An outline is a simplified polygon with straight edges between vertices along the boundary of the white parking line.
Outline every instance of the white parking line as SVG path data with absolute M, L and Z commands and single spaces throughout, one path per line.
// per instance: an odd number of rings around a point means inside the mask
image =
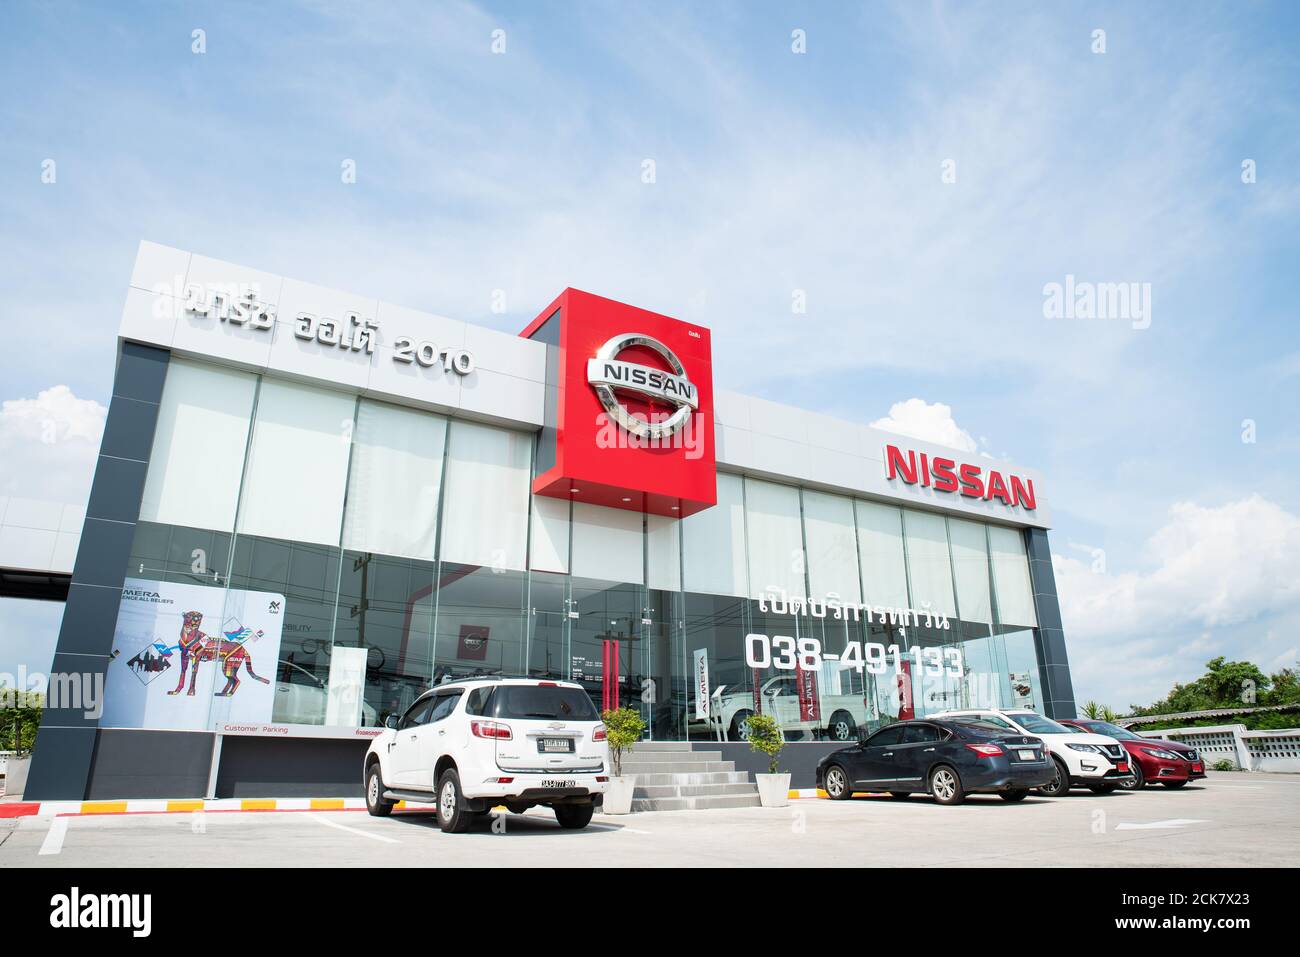
M 1146 823 L 1135 823 L 1123 822 L 1116 825 L 1116 830 L 1139 829 L 1167 829 L 1180 828 L 1189 824 L 1204 823 L 1210 822 L 1200 819 L 1171 819 Z
M 302 816 L 324 825 L 364 837 L 386 843 L 401 843 L 398 839 L 365 831 L 345 825 L 339 823 L 314 813 L 309 813 Z
M 64 817 L 53 817 L 50 822 L 50 826 L 37 855 L 58 855 L 61 851 L 68 827 L 68 819 Z

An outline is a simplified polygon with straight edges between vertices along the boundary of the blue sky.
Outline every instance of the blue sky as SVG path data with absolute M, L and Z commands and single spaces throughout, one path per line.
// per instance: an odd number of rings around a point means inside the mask
M 0 315 L 7 345 L 1 356 L 0 494 L 84 498 L 95 444 L 82 438 L 109 395 L 115 331 L 137 242 L 144 238 L 513 331 L 568 284 L 711 326 L 719 385 L 867 422 L 886 418 L 894 404 L 920 398 L 926 415 L 903 426 L 962 430 L 974 449 L 1042 468 L 1054 513 L 1053 541 L 1077 694 L 1121 706 L 1158 697 L 1214 654 L 1253 658 L 1268 669 L 1295 662 L 1300 644 L 1300 430 L 1300 346 L 1293 280 L 1300 257 L 1299 9 L 1293 4 L 679 4 L 579 3 L 459 4 L 81 4 L 54 2 L 0 6 Z M 1044 318 L 1043 286 L 1066 279 L 1152 284 L 1152 324 Z M 46 668 L 59 611 L 7 602 L 0 612 L 0 670 Z M 52 417 L 64 424 L 54 448 L 33 438 L 32 422 Z M 807 53 L 791 52 L 792 30 L 806 31 Z M 343 161 L 356 161 L 357 183 L 341 183 Z M 507 313 L 490 311 L 495 289 L 506 291 Z M 193 30 L 206 31 L 206 53 L 191 52 Z M 1243 160 L 1255 160 L 1258 181 L 1242 183 Z M 44 160 L 55 160 L 56 183 L 40 182 Z M 1242 420 L 1254 419 L 1258 440 L 1242 442 Z M 807 295 L 807 313 L 791 311 L 796 289 Z M 1094 30 L 1105 30 L 1106 52 L 1092 52 Z M 490 49 L 496 29 L 505 30 L 505 54 Z M 644 160 L 655 161 L 655 183 L 642 182 Z

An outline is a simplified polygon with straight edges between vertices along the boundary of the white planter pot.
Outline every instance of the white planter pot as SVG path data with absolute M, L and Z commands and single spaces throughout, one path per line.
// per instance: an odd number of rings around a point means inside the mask
M 614 776 L 610 778 L 607 789 L 603 798 L 603 813 L 610 814 L 626 814 L 630 812 L 631 808 L 636 779 L 635 775 L 629 776 Z
M 755 773 L 755 778 L 759 791 L 762 807 L 786 807 L 789 803 L 789 789 L 791 777 L 791 773 Z
M 12 757 L 8 757 L 5 779 L 5 795 L 9 797 L 22 796 L 25 788 L 30 757 Z

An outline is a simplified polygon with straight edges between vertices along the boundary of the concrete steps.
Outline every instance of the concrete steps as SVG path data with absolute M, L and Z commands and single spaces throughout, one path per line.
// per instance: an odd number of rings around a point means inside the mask
M 735 771 L 734 762 L 724 761 L 719 750 L 692 751 L 687 742 L 640 742 L 622 760 L 622 773 L 637 776 L 632 805 L 632 811 L 699 810 L 714 808 L 756 807 L 761 805 L 756 786 L 748 773 Z

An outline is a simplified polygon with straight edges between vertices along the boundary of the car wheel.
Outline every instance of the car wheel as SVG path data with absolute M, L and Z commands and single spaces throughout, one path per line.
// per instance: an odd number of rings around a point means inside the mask
M 849 713 L 843 710 L 834 712 L 825 732 L 829 738 L 836 741 L 845 742 L 855 739 L 857 730 L 855 721 Z
M 731 722 L 729 734 L 729 740 L 738 741 L 748 741 L 748 720 L 751 716 L 753 712 L 747 710 L 743 710 L 736 713 Z
M 1069 790 L 1069 772 L 1060 760 L 1053 756 L 1053 761 L 1056 771 L 1056 775 L 1050 783 L 1039 788 L 1039 792 L 1049 797 L 1060 797 L 1066 795 Z
M 941 764 L 930 773 L 930 791 L 937 803 L 948 805 L 960 804 L 964 799 L 964 794 L 958 774 L 953 768 Z
M 1146 783 L 1143 771 L 1138 763 L 1130 761 L 1130 765 L 1132 777 L 1119 783 L 1119 787 L 1125 790 L 1134 791 L 1141 790 Z
M 595 806 L 590 802 L 578 804 L 555 805 L 554 810 L 556 818 L 561 827 L 565 829 L 583 829 L 591 822 Z
M 1185 780 L 1180 780 L 1178 781 L 1165 781 L 1161 782 L 1165 788 L 1178 789 L 1184 787 L 1188 782 Z
M 379 764 L 376 760 L 371 766 L 366 777 L 366 805 L 369 815 L 382 817 L 390 815 L 396 803 L 383 798 L 384 787 L 381 776 Z
M 898 800 L 905 800 L 910 798 L 913 792 L 897 791 L 889 792 L 891 798 Z
M 1029 793 L 1027 789 L 1016 789 L 1014 790 L 998 792 L 1000 798 L 1005 801 L 1011 803 L 1022 801 Z
M 457 772 L 453 769 L 447 769 L 440 778 L 437 790 L 437 819 L 442 831 L 449 833 L 457 833 L 467 830 L 474 816 L 463 807 L 462 791 Z
M 1117 785 L 1113 783 L 1107 783 L 1103 784 L 1093 784 L 1088 786 L 1090 790 L 1097 794 L 1107 794 L 1112 792 L 1116 789 Z
M 833 800 L 846 800 L 852 795 L 847 773 L 841 766 L 832 764 L 828 767 L 825 773 L 824 788 L 829 798 Z

